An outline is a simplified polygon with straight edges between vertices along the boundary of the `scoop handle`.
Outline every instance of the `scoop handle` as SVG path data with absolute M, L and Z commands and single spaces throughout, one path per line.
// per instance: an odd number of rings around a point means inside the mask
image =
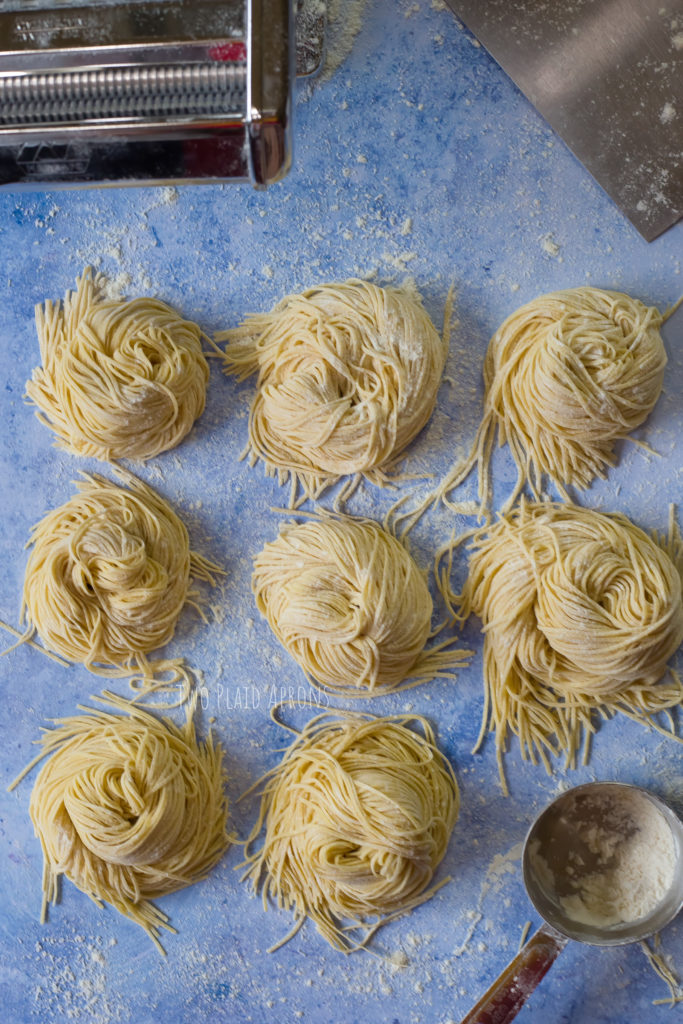
M 511 1022 L 567 944 L 568 939 L 547 924 L 543 924 L 530 938 L 468 1014 L 462 1019 L 461 1024 L 507 1024 Z

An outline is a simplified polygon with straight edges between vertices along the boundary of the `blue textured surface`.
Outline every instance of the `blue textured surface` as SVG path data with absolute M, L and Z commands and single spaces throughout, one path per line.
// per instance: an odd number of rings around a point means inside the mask
M 664 308 L 682 293 L 683 223 L 647 246 L 485 52 L 438 2 L 384 4 L 369 1 L 352 52 L 331 78 L 301 91 L 297 107 L 295 168 L 287 180 L 262 195 L 241 186 L 0 194 L 0 328 L 2 451 L 0 617 L 17 622 L 29 529 L 44 513 L 69 497 L 79 468 L 96 468 L 51 448 L 51 437 L 22 402 L 24 384 L 39 356 L 31 312 L 36 301 L 60 297 L 86 263 L 95 263 L 133 294 L 157 294 L 211 331 L 236 324 L 244 312 L 268 308 L 284 294 L 321 281 L 375 273 L 381 282 L 413 277 L 438 325 L 450 283 L 457 287 L 457 328 L 435 418 L 411 449 L 408 468 L 440 472 L 473 437 L 480 412 L 482 359 L 491 331 L 517 306 L 542 292 L 587 283 L 623 290 Z M 404 969 L 369 954 L 340 957 L 309 926 L 275 955 L 264 951 L 288 931 L 289 918 L 250 899 L 235 870 L 240 851 L 234 847 L 207 882 L 160 901 L 179 933 L 166 939 L 168 958 L 162 961 L 142 931 L 110 909 L 100 911 L 68 883 L 46 926 L 39 925 L 41 854 L 27 814 L 31 779 L 8 796 L 3 789 L 32 755 L 31 744 L 48 718 L 69 712 L 102 684 L 82 668 L 61 669 L 25 646 L 0 661 L 3 683 L 0 818 L 0 978 L 4 1021 L 134 1022 L 207 1020 L 268 1022 L 313 1021 L 417 1024 L 458 1020 L 514 953 L 525 921 L 538 922 L 520 882 L 519 847 L 531 819 L 561 786 L 596 778 L 645 784 L 683 810 L 680 747 L 624 719 L 601 726 L 588 768 L 550 778 L 511 752 L 507 759 L 512 796 L 500 795 L 492 741 L 472 757 L 482 704 L 480 636 L 474 623 L 465 632 L 480 653 L 456 683 L 442 681 L 375 703 L 373 710 L 391 712 L 409 707 L 432 718 L 462 786 L 462 812 L 442 869 L 456 879 L 431 902 L 378 934 L 376 952 L 407 955 Z M 251 381 L 238 386 L 213 368 L 206 413 L 184 445 L 138 470 L 183 514 L 195 546 L 227 566 L 222 619 L 206 626 L 188 610 L 168 653 L 183 653 L 204 675 L 207 697 L 202 726 L 214 715 L 216 733 L 226 745 L 233 827 L 245 833 L 256 808 L 234 802 L 247 785 L 276 762 L 283 735 L 267 716 L 275 692 L 302 684 L 301 674 L 256 615 L 249 587 L 251 557 L 278 531 L 273 507 L 287 501 L 272 479 L 236 460 L 245 442 Z M 667 993 L 636 947 L 595 951 L 572 943 L 517 1018 L 526 1024 L 659 1021 L 668 1011 L 651 1003 Z M 681 340 L 671 348 L 665 393 L 642 435 L 662 454 L 659 458 L 624 444 L 619 467 L 582 499 L 604 508 L 623 510 L 645 527 L 664 527 L 670 502 L 681 499 Z M 414 532 L 414 551 L 421 565 L 461 521 L 442 511 L 428 516 Z M 381 517 L 393 496 L 368 487 L 355 497 L 352 508 Z M 683 928 L 676 922 L 662 933 L 663 949 L 683 972 Z M 499 495 L 515 474 L 505 451 L 495 462 Z

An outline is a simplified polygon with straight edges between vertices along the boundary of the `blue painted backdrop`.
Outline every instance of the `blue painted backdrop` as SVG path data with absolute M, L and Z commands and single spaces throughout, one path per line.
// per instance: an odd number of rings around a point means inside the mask
M 158 295 L 210 331 L 235 325 L 246 311 L 267 309 L 284 294 L 318 282 L 358 275 L 394 283 L 413 277 L 439 326 L 449 285 L 456 285 L 457 327 L 435 417 L 410 451 L 408 469 L 439 473 L 471 442 L 480 415 L 482 358 L 491 332 L 512 309 L 542 292 L 585 283 L 620 289 L 664 308 L 682 292 L 683 224 L 648 246 L 490 58 L 439 1 L 340 5 L 363 20 L 350 53 L 327 79 L 301 88 L 297 99 L 295 166 L 287 180 L 263 194 L 241 186 L 0 194 L 0 330 L 2 450 L 0 616 L 17 623 L 29 529 L 45 512 L 70 497 L 78 469 L 96 467 L 53 449 L 50 436 L 22 401 L 24 384 L 38 358 L 32 307 L 46 297 L 59 298 L 87 263 L 102 269 L 125 293 Z M 519 878 L 519 847 L 532 816 L 568 782 L 615 778 L 647 785 L 683 810 L 680 747 L 623 719 L 601 726 L 589 768 L 550 778 L 511 752 L 507 760 L 512 796 L 501 797 L 490 740 L 476 757 L 470 753 L 482 710 L 481 640 L 474 622 L 464 635 L 479 653 L 457 682 L 441 681 L 377 702 L 375 711 L 415 710 L 432 718 L 461 783 L 463 809 L 442 869 L 456 878 L 432 902 L 379 933 L 372 954 L 344 957 L 331 951 L 309 926 L 275 955 L 265 951 L 289 929 L 286 915 L 264 911 L 239 882 L 240 850 L 234 847 L 207 882 L 161 901 L 179 932 L 167 938 L 165 961 L 137 927 L 65 884 L 62 903 L 39 926 L 41 853 L 27 816 L 31 781 L 0 797 L 0 972 L 4 1019 L 13 1022 L 75 1020 L 105 1022 L 197 1021 L 440 1022 L 457 1021 L 516 950 L 524 922 L 538 923 Z M 203 675 L 206 707 L 200 718 L 225 743 L 233 826 L 244 835 L 256 808 L 235 802 L 246 786 L 276 762 L 284 736 L 267 716 L 274 692 L 303 684 L 302 675 L 257 616 L 250 593 L 250 559 L 276 532 L 286 491 L 237 459 L 245 443 L 251 382 L 238 385 L 213 367 L 206 412 L 185 444 L 138 471 L 172 501 L 188 524 L 194 545 L 228 568 L 217 618 L 207 626 L 188 610 L 168 651 L 184 654 Z M 667 994 L 636 947 L 596 951 L 572 943 L 518 1017 L 525 1024 L 658 1021 L 667 1011 L 651 1002 Z M 623 444 L 618 468 L 583 499 L 605 509 L 621 509 L 647 528 L 665 526 L 669 503 L 681 498 L 681 345 L 673 344 L 664 395 L 642 434 L 662 457 Z M 0 661 L 3 680 L 1 774 L 6 785 L 33 754 L 31 744 L 48 718 L 70 713 L 102 684 L 78 666 L 63 670 L 26 646 Z M 414 532 L 414 554 L 425 567 L 438 543 L 467 522 L 442 511 L 426 517 Z M 367 487 L 351 506 L 381 518 L 393 496 Z M 662 934 L 663 949 L 683 972 L 683 932 L 676 922 Z M 499 496 L 515 475 L 504 451 L 495 461 Z

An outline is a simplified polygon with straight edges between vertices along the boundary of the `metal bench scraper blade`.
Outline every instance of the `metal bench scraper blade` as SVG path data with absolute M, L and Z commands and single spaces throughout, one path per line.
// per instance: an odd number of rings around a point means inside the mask
M 511 0 L 448 0 L 449 6 L 482 43 L 647 241 L 653 240 L 683 216 L 683 3 L 679 0 L 665 4 L 659 0 Z

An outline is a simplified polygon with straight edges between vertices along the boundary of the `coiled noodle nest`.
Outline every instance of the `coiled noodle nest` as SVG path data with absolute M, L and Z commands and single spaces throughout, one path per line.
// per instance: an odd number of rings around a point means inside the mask
M 221 746 L 209 739 L 198 744 L 193 724 L 194 702 L 182 728 L 107 692 L 100 700 L 108 710 L 82 708 L 84 714 L 57 720 L 41 739 L 43 751 L 24 771 L 13 786 L 43 757 L 50 755 L 38 774 L 31 796 L 30 814 L 43 850 L 43 921 L 49 902 L 57 902 L 59 879 L 62 874 L 99 905 L 105 901 L 146 930 L 161 952 L 159 928 L 174 931 L 166 916 L 149 901 L 202 880 L 221 858 L 228 846 Z
M 606 717 L 620 711 L 639 721 L 657 727 L 652 715 L 681 703 L 683 687 L 675 672 L 666 681 L 667 663 L 683 640 L 683 607 L 681 599 L 681 542 L 672 521 L 668 541 L 651 538 L 622 514 L 607 514 L 569 504 L 527 502 L 475 533 L 466 584 L 461 595 L 448 595 L 461 620 L 475 613 L 483 623 L 485 700 L 482 734 L 488 723 L 495 732 L 499 763 L 509 731 L 518 737 L 523 756 L 542 760 L 550 771 L 548 755 L 565 751 L 568 765 L 574 763 L 582 732 L 586 741 L 595 730 L 594 712 Z M 449 587 L 444 573 L 441 587 Z
M 452 649 L 452 639 L 425 649 L 431 630 L 432 600 L 423 574 L 403 545 L 373 521 L 328 515 L 298 524 L 286 524 L 275 541 L 266 545 L 255 560 L 252 584 L 258 609 L 267 619 L 276 636 L 309 676 L 327 691 L 345 696 L 374 696 L 423 682 L 438 676 L 452 676 L 454 668 L 466 666 L 470 651 Z
M 619 439 L 625 438 L 649 416 L 660 395 L 667 358 L 659 329 L 663 319 L 658 310 L 624 294 L 590 287 L 580 287 L 543 295 L 518 309 L 502 323 L 491 339 L 484 364 L 484 415 L 470 456 L 452 467 L 437 491 L 442 498 L 466 478 L 476 464 L 479 468 L 479 496 L 483 506 L 490 494 L 490 459 L 496 433 L 500 444 L 508 443 L 519 472 L 516 487 L 504 506 L 509 509 L 527 481 L 535 499 L 540 501 L 544 477 L 551 479 L 561 496 L 568 500 L 567 485 L 586 488 L 595 477 L 605 477 L 607 467 L 615 463 L 614 444 Z
M 365 945 L 380 925 L 428 900 L 449 878 L 432 885 L 433 875 L 444 854 L 459 811 L 459 793 L 452 767 L 437 748 L 431 728 L 423 718 L 397 717 L 375 718 L 348 713 L 340 717 L 328 712 L 313 719 L 288 748 L 280 765 L 270 773 L 263 792 L 260 815 L 247 845 L 247 876 L 255 889 L 262 888 L 265 908 L 269 897 L 296 915 L 295 931 L 308 916 L 321 934 L 337 950 L 348 952 Z M 260 851 L 250 851 L 264 826 L 266 834 Z M 407 727 L 412 720 L 422 729 L 422 734 Z
M 113 676 L 142 675 L 135 683 L 145 689 L 158 685 L 153 679 L 162 672 L 170 675 L 161 686 L 181 682 L 187 692 L 191 680 L 179 661 L 148 661 L 146 656 L 172 639 L 181 610 L 187 602 L 197 607 L 192 583 L 198 579 L 212 584 L 220 569 L 190 550 L 186 527 L 163 498 L 130 474 L 118 473 L 127 486 L 120 486 L 99 475 L 84 475 L 77 494 L 60 507 L 47 514 L 34 529 L 29 542 L 33 547 L 26 566 L 22 612 L 32 632 L 36 630 L 47 649 L 72 662 L 82 662 L 90 671 Z
M 447 352 L 447 342 L 440 338 L 418 297 L 396 288 L 383 288 L 358 279 L 323 285 L 284 298 L 270 313 L 249 316 L 240 328 L 217 335 L 217 340 L 226 340 L 225 371 L 242 379 L 258 372 L 257 388 L 250 411 L 248 452 L 252 464 L 260 458 L 271 475 L 277 474 L 282 482 L 291 478 L 293 505 L 298 485 L 305 497 L 314 498 L 343 476 L 364 477 L 382 486 L 399 455 L 425 425 L 433 410 Z
M 153 298 L 105 299 L 102 293 L 104 278 L 94 278 L 89 269 L 78 279 L 76 293 L 67 292 L 63 303 L 47 302 L 35 310 L 42 365 L 35 369 L 26 387 L 27 396 L 38 408 L 38 418 L 56 433 L 58 445 L 75 454 L 107 460 L 123 458 L 146 460 L 179 444 L 204 410 L 209 371 L 202 349 L 201 330 L 195 323 L 183 319 L 166 304 Z

